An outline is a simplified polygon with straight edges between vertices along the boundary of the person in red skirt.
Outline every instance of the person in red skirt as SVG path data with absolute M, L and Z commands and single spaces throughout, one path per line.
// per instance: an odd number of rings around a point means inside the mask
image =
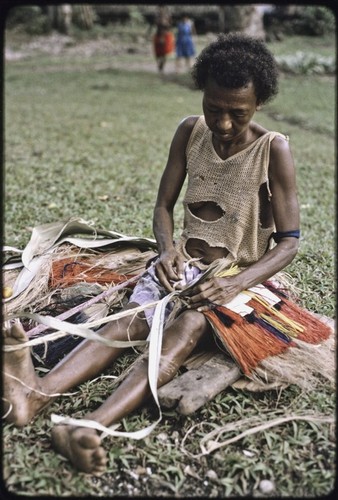
M 173 33 L 171 31 L 169 26 L 162 25 L 158 25 L 157 30 L 155 34 L 153 39 L 154 49 L 156 59 L 159 72 L 163 73 L 167 58 L 174 50 L 175 46 Z

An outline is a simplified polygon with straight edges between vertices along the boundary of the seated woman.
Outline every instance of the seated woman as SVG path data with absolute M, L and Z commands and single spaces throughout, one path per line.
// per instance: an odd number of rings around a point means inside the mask
M 134 289 L 128 308 L 157 300 L 186 283 L 190 283 L 215 261 L 221 259 L 226 269 L 236 264 L 241 271 L 235 275 L 221 277 L 212 276 L 191 289 L 187 306 L 165 327 L 158 379 L 158 387 L 171 380 L 197 344 L 202 341 L 214 342 L 213 327 L 206 315 L 212 307 L 228 303 L 243 291 L 271 277 L 290 263 L 298 252 L 299 216 L 294 165 L 287 138 L 279 133 L 267 130 L 253 120 L 256 111 L 277 93 L 278 75 L 275 60 L 262 41 L 239 34 L 221 35 L 200 53 L 193 68 L 193 77 L 198 89 L 203 90 L 202 115 L 189 116 L 181 121 L 172 140 L 167 163 L 160 184 L 154 213 L 153 226 L 158 246 L 158 258 Z M 4 371 L 6 375 L 4 397 L 13 406 L 6 419 L 18 426 L 24 426 L 52 401 L 56 393 L 62 394 L 73 387 L 97 376 L 114 362 L 123 350 L 86 340 L 72 351 L 45 376 L 40 378 L 36 375 L 28 348 L 5 353 Z M 61 424 L 54 427 L 52 433 L 53 447 L 81 471 L 99 473 L 105 470 L 107 458 L 96 429 Z M 85 417 L 105 426 L 115 423 L 143 404 L 151 395 L 148 378 L 148 359 L 144 356 L 102 405 Z M 146 340 L 149 334 L 153 311 L 148 311 L 107 324 L 99 332 L 104 338 L 116 340 Z M 173 241 L 174 222 L 173 211 L 187 175 L 188 183 L 184 201 L 185 216 L 183 230 L 178 242 Z M 20 324 L 15 324 L 4 333 L 7 345 L 16 345 L 26 341 L 26 336 Z M 271 237 L 276 230 L 279 236 L 274 246 Z

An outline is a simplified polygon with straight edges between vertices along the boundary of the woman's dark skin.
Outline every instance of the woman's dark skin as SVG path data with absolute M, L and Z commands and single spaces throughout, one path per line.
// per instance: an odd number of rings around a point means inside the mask
M 211 278 L 194 288 L 190 301 L 191 309 L 181 313 L 171 325 L 165 329 L 159 373 L 158 387 L 172 379 L 198 342 L 210 334 L 210 327 L 201 311 L 208 309 L 206 301 L 222 304 L 227 303 L 242 291 L 267 279 L 288 265 L 297 253 L 298 243 L 297 238 L 283 238 L 273 249 L 269 250 L 255 263 L 244 269 L 238 275 L 222 278 Z M 98 375 L 115 360 L 123 349 L 109 348 L 99 343 L 85 340 L 42 379 L 36 376 L 28 348 L 6 353 L 4 367 L 6 380 L 4 398 L 14 406 L 7 419 L 20 427 L 24 425 L 55 399 L 45 394 L 65 393 L 75 386 Z M 260 106 L 252 82 L 243 87 L 235 89 L 223 88 L 209 77 L 203 94 L 203 110 L 206 122 L 212 133 L 214 150 L 223 160 L 242 150 L 267 131 L 251 120 Z M 158 244 L 159 256 L 156 271 L 159 280 L 168 291 L 173 290 L 173 282 L 180 280 L 183 272 L 184 259 L 175 249 L 173 242 L 174 219 L 173 212 L 186 176 L 186 164 L 185 151 L 190 135 L 198 117 L 190 116 L 181 122 L 173 138 L 166 167 L 160 185 L 154 213 L 154 233 Z M 267 199 L 267 191 L 263 186 L 260 193 L 261 205 L 261 223 L 268 225 L 274 220 L 277 231 L 283 232 L 299 228 L 299 213 L 293 160 L 287 141 L 277 136 L 271 143 L 269 171 L 269 179 L 272 196 L 270 203 Z M 106 453 L 95 430 L 58 424 L 52 431 L 53 445 L 57 451 L 69 459 L 78 470 L 95 474 L 103 472 L 106 466 Z M 122 383 L 99 408 L 85 417 L 106 426 L 111 425 L 142 405 L 150 396 L 147 373 L 147 359 L 137 364 Z M 108 339 L 127 340 L 145 340 L 150 330 L 144 318 L 131 316 L 104 326 L 99 332 Z M 211 248 L 201 239 L 188 240 L 187 249 L 191 257 L 197 257 L 208 263 L 227 254 L 225 248 Z M 220 207 L 209 202 L 196 204 L 190 207 L 195 215 L 206 220 L 214 220 L 222 216 Z M 20 344 L 27 339 L 21 325 L 15 325 L 5 333 L 5 342 L 10 345 Z M 28 388 L 19 383 L 17 379 L 23 380 Z

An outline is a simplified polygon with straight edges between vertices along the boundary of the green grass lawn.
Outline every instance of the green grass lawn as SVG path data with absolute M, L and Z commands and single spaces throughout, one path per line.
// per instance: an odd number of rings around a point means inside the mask
M 78 56 L 32 56 L 28 59 L 7 62 L 5 68 L 5 244 L 24 248 L 33 226 L 74 216 L 93 221 L 97 226 L 132 235 L 152 237 L 152 212 L 159 180 L 165 164 L 171 139 L 180 120 L 186 115 L 201 113 L 201 93 L 188 87 L 186 76 L 161 80 L 156 72 L 115 69 L 112 59 L 104 55 L 83 60 Z M 257 496 L 260 479 L 274 480 L 278 496 L 308 497 L 325 495 L 332 489 L 334 482 L 334 432 L 330 425 L 301 422 L 293 422 L 253 435 L 201 458 L 195 458 L 183 453 L 179 446 L 188 430 L 196 423 L 202 424 L 187 440 L 187 449 L 197 456 L 204 430 L 246 417 L 275 415 L 277 410 L 285 414 L 313 411 L 330 416 L 335 408 L 334 393 L 324 386 L 318 393 L 304 393 L 296 387 L 289 387 L 278 394 L 274 391 L 258 394 L 228 389 L 192 416 L 185 417 L 166 411 L 163 421 L 149 437 L 142 441 L 106 438 L 106 447 L 109 451 L 108 472 L 99 478 L 76 472 L 62 457 L 55 455 L 50 446 L 50 413 L 80 415 L 100 403 L 109 390 L 108 382 L 104 381 L 95 386 L 88 383 L 81 386 L 76 397 L 59 399 L 30 425 L 22 429 L 5 424 L 3 440 L 5 482 L 11 492 L 30 495 L 83 496 Z M 325 76 L 283 76 L 280 85 L 280 95 L 256 115 L 256 120 L 266 127 L 289 134 L 297 170 L 302 236 L 299 254 L 287 270 L 294 278 L 304 305 L 316 312 L 335 317 L 334 229 L 335 185 L 334 78 Z M 326 55 L 334 52 L 333 42 L 298 38 L 270 45 L 276 54 L 289 54 L 293 47 L 307 51 L 309 46 Z M 154 420 L 154 408 L 150 405 L 123 422 L 130 431 L 145 426 Z M 116 371 L 122 370 L 133 356 L 129 354 L 116 365 Z M 138 62 L 137 55 L 123 53 L 120 60 Z M 182 210 L 179 205 L 176 216 L 178 223 L 182 220 Z M 152 63 L 151 55 L 143 55 L 142 60 Z

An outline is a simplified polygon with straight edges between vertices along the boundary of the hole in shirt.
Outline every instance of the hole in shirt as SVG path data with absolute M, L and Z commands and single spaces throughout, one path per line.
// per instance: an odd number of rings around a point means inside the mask
M 223 217 L 225 213 L 222 209 L 217 203 L 210 201 L 202 202 L 189 203 L 188 207 L 190 211 L 194 216 L 199 218 L 205 221 L 210 221 L 210 222 L 219 220 Z

